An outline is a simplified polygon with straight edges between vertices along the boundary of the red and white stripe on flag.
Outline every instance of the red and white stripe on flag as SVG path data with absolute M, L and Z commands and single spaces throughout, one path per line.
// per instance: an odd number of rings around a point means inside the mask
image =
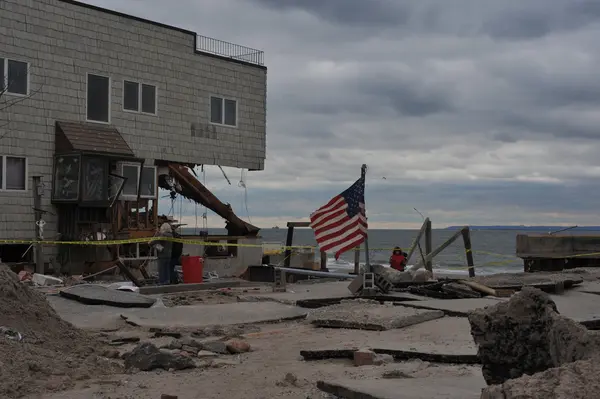
M 318 209 L 310 215 L 310 226 L 314 231 L 317 242 L 321 251 L 328 252 L 334 252 L 336 260 L 343 253 L 354 248 L 364 242 L 367 235 L 367 221 L 364 200 L 364 184 L 362 190 L 356 197 L 347 199 L 349 195 L 347 191 L 333 198 L 325 205 Z M 352 200 L 356 200 L 358 209 L 353 210 Z

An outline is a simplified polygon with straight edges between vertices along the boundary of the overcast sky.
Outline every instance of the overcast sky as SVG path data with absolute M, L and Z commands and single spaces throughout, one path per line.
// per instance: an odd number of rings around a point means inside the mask
M 599 123 L 600 87 L 600 1 L 594 0 L 269 0 L 87 0 L 91 3 L 195 31 L 204 35 L 264 50 L 268 69 L 267 156 L 265 171 L 247 173 L 247 205 L 252 222 L 262 227 L 283 226 L 289 220 L 306 220 L 310 213 L 351 184 L 359 175 L 362 162 L 368 165 L 366 200 L 370 227 L 391 228 L 418 227 L 422 218 L 413 210 L 414 206 L 432 219 L 435 227 L 462 224 L 528 224 L 599 225 L 598 206 L 600 191 Z M 217 167 L 207 167 L 206 184 L 223 202 L 230 202 L 239 215 L 247 218 L 239 170 L 225 169 L 233 185 L 229 186 Z M 195 224 L 195 206 L 184 203 L 184 212 L 193 216 L 186 221 Z M 223 227 L 221 219 L 209 215 L 210 226 Z M 166 201 L 160 211 L 169 212 L 170 204 Z

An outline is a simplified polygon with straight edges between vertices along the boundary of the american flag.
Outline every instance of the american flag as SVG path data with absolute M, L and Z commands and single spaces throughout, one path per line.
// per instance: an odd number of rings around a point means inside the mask
M 335 252 L 335 258 L 338 259 L 341 254 L 361 244 L 367 236 L 367 222 L 364 196 L 365 182 L 364 175 L 345 191 L 331 199 L 328 203 L 318 209 L 310 215 L 310 226 L 314 231 L 316 239 L 321 251 L 326 252 Z

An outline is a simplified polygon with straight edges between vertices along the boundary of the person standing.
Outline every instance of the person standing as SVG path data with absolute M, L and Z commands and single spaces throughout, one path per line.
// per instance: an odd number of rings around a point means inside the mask
M 169 276 L 170 284 L 179 284 L 179 277 L 175 269 L 176 266 L 181 264 L 181 258 L 183 250 L 183 242 L 172 242 L 171 255 L 171 261 L 169 269 Z M 172 232 L 174 238 L 181 238 L 181 234 L 177 231 L 178 225 L 174 225 Z
M 168 240 L 161 240 L 162 237 L 167 238 L 173 237 L 172 227 L 167 221 L 160 226 L 157 236 L 158 237 L 155 247 L 157 251 L 158 265 L 159 284 L 163 285 L 171 283 L 171 279 L 172 249 L 172 241 Z

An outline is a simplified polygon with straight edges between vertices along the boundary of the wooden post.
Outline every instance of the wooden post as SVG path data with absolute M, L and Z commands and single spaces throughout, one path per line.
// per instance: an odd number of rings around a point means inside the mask
M 475 277 L 474 258 L 473 260 L 472 246 L 470 236 L 470 230 L 468 227 L 464 227 L 461 231 L 464 243 L 468 268 L 469 277 Z
M 359 273 L 360 275 L 360 246 L 359 246 L 354 249 L 354 274 L 358 275 Z
M 44 274 L 45 270 L 44 263 L 43 250 L 41 242 L 42 239 L 41 234 L 41 226 L 37 223 L 43 219 L 43 214 L 41 208 L 42 185 L 40 176 L 32 176 L 33 181 L 35 217 L 35 222 L 36 240 L 37 242 L 35 246 L 35 264 L 36 262 L 35 272 L 40 274 Z
M 430 220 L 426 218 L 425 240 L 425 250 L 426 254 L 427 254 L 431 253 L 432 249 L 432 225 Z M 432 271 L 432 261 L 433 257 L 429 259 L 428 259 L 425 266 L 427 270 Z
M 408 262 L 413 254 L 419 243 L 423 235 L 426 231 L 429 222 L 429 226 L 431 229 L 431 225 L 429 219 L 430 218 L 426 218 L 423 223 L 417 236 L 413 242 L 408 252 L 407 257 L 407 262 Z
M 291 263 L 291 248 L 293 241 L 294 230 L 294 226 L 289 223 L 288 224 L 288 229 L 286 241 L 286 245 L 284 263 L 285 268 L 289 268 Z
M 320 259 L 320 270 L 326 272 L 328 271 L 327 266 L 327 253 L 323 251 L 321 251 L 320 254 L 321 258 Z

